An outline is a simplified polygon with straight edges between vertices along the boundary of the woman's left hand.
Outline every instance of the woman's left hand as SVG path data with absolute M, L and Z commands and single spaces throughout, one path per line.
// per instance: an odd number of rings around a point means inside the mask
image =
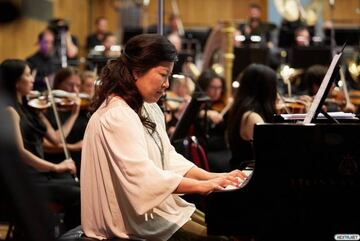
M 230 172 L 221 174 L 224 176 L 224 177 L 233 183 L 237 185 L 234 186 L 239 186 L 248 176 L 240 170 L 237 169 Z

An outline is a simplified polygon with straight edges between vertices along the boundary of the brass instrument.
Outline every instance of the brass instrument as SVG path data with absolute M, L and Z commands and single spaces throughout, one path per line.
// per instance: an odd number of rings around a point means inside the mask
M 353 80 L 354 81 L 358 83 L 360 82 L 360 55 L 358 51 L 354 56 L 353 59 L 349 61 L 348 66 L 348 70 Z
M 222 31 L 225 35 L 226 40 L 225 43 L 224 64 L 224 75 L 226 86 L 226 97 L 224 98 L 228 99 L 232 94 L 231 95 L 232 83 L 232 73 L 234 57 L 234 38 L 235 28 L 233 23 L 228 21 L 224 23 L 224 27 Z
M 323 0 L 311 0 L 304 8 L 301 4 L 299 0 L 274 0 L 274 3 L 277 10 L 282 17 L 286 20 L 290 22 L 293 22 L 299 20 L 306 22 L 306 24 L 310 26 L 314 26 L 316 24 L 318 16 L 321 15 L 321 12 L 323 8 Z

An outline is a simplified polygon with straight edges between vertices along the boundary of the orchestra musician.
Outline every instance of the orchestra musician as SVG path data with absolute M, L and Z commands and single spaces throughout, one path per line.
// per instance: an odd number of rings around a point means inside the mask
M 77 169 L 77 177 L 80 173 L 80 169 L 81 151 L 82 147 L 83 137 L 88 120 L 88 108 L 90 103 L 90 99 L 83 100 L 81 97 L 80 110 L 78 115 L 66 139 L 67 147 L 71 153 L 72 158 L 75 162 Z M 53 89 L 56 90 L 62 90 L 70 94 L 72 93 L 79 94 L 81 83 L 80 74 L 77 68 L 72 67 L 68 67 L 60 70 L 55 74 Z M 45 156 L 50 159 L 56 162 L 64 159 L 64 155 L 62 147 L 54 144 L 48 141 L 44 140 Z M 72 117 L 72 110 L 74 102 L 70 100 L 69 106 L 63 106 L 66 108 L 59 108 L 59 116 L 62 124 Z M 58 129 L 54 113 L 52 109 L 47 111 L 46 116 L 49 121 L 54 129 Z
M 261 45 L 271 47 L 273 46 L 271 39 L 271 31 L 275 28 L 273 24 L 267 23 L 262 21 L 261 18 L 261 6 L 257 4 L 253 3 L 249 5 L 249 13 L 248 19 L 245 23 L 241 24 L 240 23 L 239 29 L 240 33 L 244 35 L 247 39 L 250 39 L 250 37 L 255 35 L 261 37 Z
M 181 75 L 173 75 L 173 78 L 171 82 L 170 90 L 166 94 L 166 108 L 169 112 L 169 115 L 166 115 L 166 119 L 167 131 L 170 137 L 175 130 L 176 125 L 186 108 L 191 98 L 191 96 L 195 88 L 194 83 L 189 77 Z
M 164 36 L 153 34 L 142 34 L 131 38 L 123 49 L 121 57 L 109 63 L 102 72 L 101 83 L 95 97 L 93 112 L 85 132 L 81 166 L 82 227 L 86 236 L 99 239 L 118 237 L 138 237 L 150 240 L 222 240 L 222 237 L 208 238 L 203 214 L 196 210 L 195 206 L 182 199 L 178 194 L 191 193 L 206 194 L 216 190 L 220 190 L 231 183 L 239 185 L 239 180 L 246 176 L 238 170 L 227 173 L 211 173 L 197 167 L 176 152 L 167 135 L 165 128 L 164 116 L 156 102 L 159 100 L 169 86 L 169 79 L 177 56 L 175 48 Z
M 199 118 L 206 121 L 201 121 L 202 125 L 198 130 L 200 131 L 199 136 L 202 133 L 208 135 L 208 137 L 203 137 L 209 140 L 206 141 L 206 146 L 208 150 L 212 150 L 218 148 L 226 148 L 224 136 L 224 132 L 226 128 L 226 121 L 224 121 L 224 114 L 220 113 L 231 100 L 228 100 L 225 95 L 226 91 L 225 79 L 214 71 L 213 69 L 207 69 L 201 73 L 198 79 L 198 83 L 200 87 L 204 92 L 210 99 L 210 103 L 206 106 L 203 107 L 199 114 Z
M 104 39 L 105 34 L 109 32 L 108 27 L 108 20 L 106 17 L 100 16 L 101 17 L 97 17 L 95 21 L 95 31 L 86 37 L 86 48 L 89 53 L 96 45 L 101 45 Z
M 36 111 L 26 104 L 26 97 L 32 89 L 34 81 L 28 65 L 25 61 L 17 59 L 6 59 L 0 64 L 1 77 L 1 87 L 8 96 L 11 101 L 6 108 L 7 112 L 11 117 L 15 127 L 15 134 L 16 143 L 20 156 L 25 163 L 30 176 L 36 185 L 48 195 L 49 201 L 61 205 L 64 209 L 65 217 L 65 228 L 70 229 L 80 224 L 80 191 L 79 184 L 69 175 L 63 175 L 61 179 L 53 177 L 56 173 L 65 173 L 76 174 L 76 167 L 72 159 L 67 159 L 57 163 L 52 162 L 44 159 L 44 152 L 42 142 L 44 138 L 58 146 L 61 140 L 59 131 L 55 131 L 43 113 Z M 70 118 L 62 125 L 64 136 L 68 135 L 79 113 L 79 105 L 75 105 Z
M 339 111 L 354 113 L 356 110 L 355 106 L 350 102 L 346 104 L 346 99 L 343 91 L 339 90 L 339 88 L 333 83 L 331 88 L 329 92 L 329 95 L 325 101 L 325 106 L 323 107 L 325 110 L 330 112 Z M 327 71 L 327 67 L 320 65 L 313 65 L 306 70 L 304 76 L 304 81 L 308 88 L 308 93 L 310 97 L 315 96 L 318 90 Z
M 277 87 L 277 80 L 276 73 L 270 68 L 261 64 L 250 64 L 238 77 L 240 86 L 235 95 L 233 103 L 228 118 L 227 137 L 232 155 L 230 162 L 231 168 L 240 168 L 242 169 L 247 165 L 252 163 L 254 159 L 252 144 L 253 138 L 254 125 L 258 123 L 272 122 L 274 114 L 276 114 Z
M 56 62 L 57 60 L 55 56 L 55 49 L 54 45 L 55 37 L 52 31 L 46 29 L 46 30 L 42 31 L 38 36 L 38 50 L 33 54 L 26 59 L 29 64 L 32 71 L 36 70 L 36 75 L 34 85 L 34 90 L 42 91 L 46 89 L 45 81 L 44 80 L 45 76 L 49 77 L 55 75 L 56 71 L 60 68 L 60 65 Z
M 95 88 L 96 74 L 92 71 L 83 71 L 80 75 L 81 81 L 80 92 L 86 94 L 91 98 L 93 97 L 95 92 Z

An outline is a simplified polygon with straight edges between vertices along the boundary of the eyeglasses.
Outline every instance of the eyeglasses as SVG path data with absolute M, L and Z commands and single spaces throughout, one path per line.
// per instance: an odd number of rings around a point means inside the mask
M 224 88 L 221 86 L 214 86 L 210 85 L 208 88 L 208 89 L 217 90 L 221 90 Z

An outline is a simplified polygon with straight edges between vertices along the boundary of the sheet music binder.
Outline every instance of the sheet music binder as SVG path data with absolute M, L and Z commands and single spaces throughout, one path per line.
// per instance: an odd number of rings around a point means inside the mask
M 321 108 L 324 103 L 327 96 L 330 90 L 331 86 L 335 81 L 335 80 L 339 78 L 339 62 L 345 47 L 345 44 L 344 44 L 341 51 L 334 56 L 326 74 L 314 99 L 310 108 L 303 122 L 303 124 L 309 124 L 315 120 L 320 112 L 321 112 Z M 331 117 L 326 113 L 322 112 L 327 118 L 331 119 L 333 117 Z

